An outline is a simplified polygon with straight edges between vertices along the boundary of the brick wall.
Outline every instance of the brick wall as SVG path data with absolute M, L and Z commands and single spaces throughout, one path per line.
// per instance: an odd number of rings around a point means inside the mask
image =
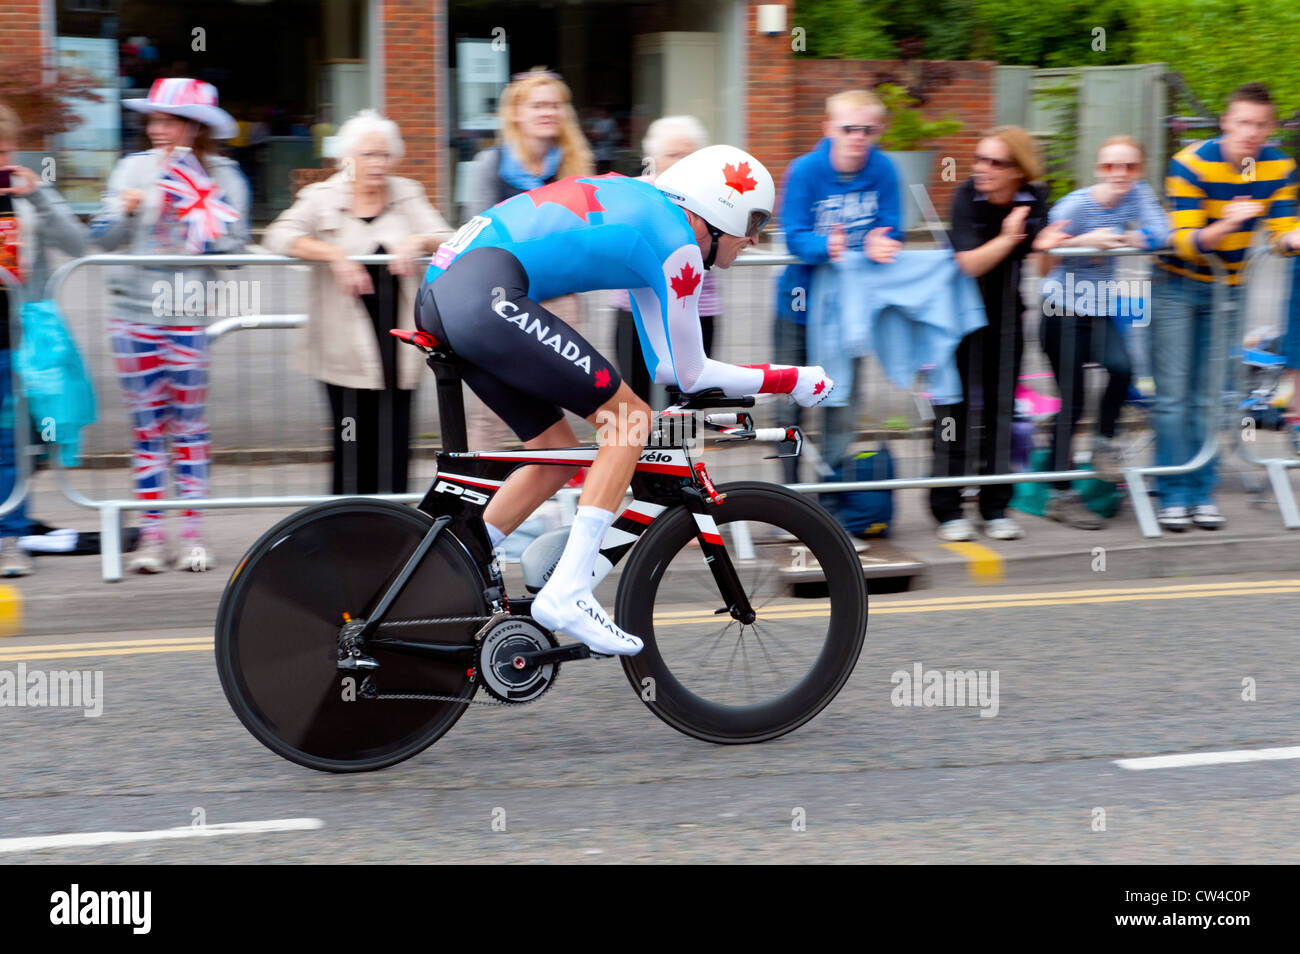
M 794 0 L 778 0 L 779 5 L 787 6 L 787 30 L 783 35 L 763 36 L 757 33 L 757 4 L 751 2 L 747 11 L 745 33 L 747 80 L 744 105 L 746 113 L 746 148 L 768 167 L 779 185 L 784 167 L 809 146 L 796 137 L 794 127 L 797 105 L 796 88 L 798 63 L 791 47 L 790 26 L 793 22 Z
M 44 47 L 41 31 L 41 0 L 0 0 L 0 64 L 7 62 L 11 56 L 18 53 L 29 54 Z M 18 151 L 38 151 L 44 147 L 41 141 L 26 141 L 18 143 Z M 23 121 L 29 121 L 26 116 Z
M 446 154 L 442 107 L 446 95 L 446 0 L 375 0 L 383 4 L 384 112 L 399 125 L 407 153 L 396 172 L 422 182 L 431 202 L 449 221 L 454 219 L 447 185 L 442 175 Z

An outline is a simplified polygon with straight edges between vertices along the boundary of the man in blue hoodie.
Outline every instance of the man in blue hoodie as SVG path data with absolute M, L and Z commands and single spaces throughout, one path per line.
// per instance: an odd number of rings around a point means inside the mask
M 888 158 L 874 148 L 884 130 L 886 111 L 878 99 L 868 92 L 850 89 L 827 98 L 824 137 L 813 150 L 788 165 L 781 193 L 780 217 L 789 251 L 801 262 L 787 267 L 779 280 L 774 335 L 775 362 L 802 366 L 807 354 L 806 326 L 814 266 L 839 260 L 848 250 L 863 250 L 874 262 L 892 262 L 901 244 L 900 190 L 896 170 Z M 837 466 L 851 443 L 856 420 L 858 376 L 855 372 L 847 407 L 825 408 L 823 450 L 829 465 Z M 798 482 L 798 458 L 785 458 L 785 481 Z M 799 425 L 803 412 L 798 407 L 786 411 L 782 426 Z

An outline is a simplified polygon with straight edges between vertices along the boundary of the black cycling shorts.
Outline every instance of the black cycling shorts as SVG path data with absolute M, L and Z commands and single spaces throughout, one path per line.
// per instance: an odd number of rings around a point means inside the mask
M 521 262 L 507 250 L 486 246 L 462 253 L 432 282 L 423 286 L 417 299 L 415 325 L 436 337 L 467 363 L 461 378 L 524 441 L 534 438 L 563 418 L 562 407 L 587 419 L 613 396 L 623 382 L 616 369 L 588 342 L 563 321 L 527 296 L 529 281 Z

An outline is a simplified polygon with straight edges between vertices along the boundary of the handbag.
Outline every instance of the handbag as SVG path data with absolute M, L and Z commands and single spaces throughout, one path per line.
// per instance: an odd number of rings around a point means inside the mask
M 65 467 L 76 467 L 80 462 L 81 429 L 97 420 L 96 400 L 92 384 L 75 341 L 54 302 L 43 300 L 24 303 L 21 310 L 21 340 L 14 352 L 14 365 L 23 389 L 34 428 L 44 442 L 58 445 L 60 464 Z

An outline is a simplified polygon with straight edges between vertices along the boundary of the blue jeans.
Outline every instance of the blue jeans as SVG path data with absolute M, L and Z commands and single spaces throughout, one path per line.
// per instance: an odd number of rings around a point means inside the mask
M 17 459 L 14 443 L 15 438 L 14 417 L 16 406 L 12 392 L 11 369 L 11 350 L 0 348 L 0 505 L 8 499 L 17 478 Z M 30 531 L 31 522 L 27 516 L 25 498 L 16 509 L 0 517 L 0 537 L 24 536 Z M 20 432 L 26 438 L 26 429 Z
M 1153 300 L 1151 334 L 1151 358 L 1156 391 L 1154 417 L 1157 466 L 1184 464 L 1197 454 L 1204 442 L 1208 413 L 1218 415 L 1220 384 L 1210 385 L 1208 378 L 1214 334 L 1219 336 L 1226 363 L 1229 342 L 1240 342 L 1240 286 L 1222 289 L 1228 293 L 1228 313 L 1216 316 L 1214 310 L 1215 285 L 1176 275 L 1155 267 L 1152 273 Z M 1217 460 L 1212 460 L 1192 473 L 1157 477 L 1157 489 L 1161 497 L 1161 506 L 1191 507 L 1213 503 L 1213 492 L 1217 482 Z

